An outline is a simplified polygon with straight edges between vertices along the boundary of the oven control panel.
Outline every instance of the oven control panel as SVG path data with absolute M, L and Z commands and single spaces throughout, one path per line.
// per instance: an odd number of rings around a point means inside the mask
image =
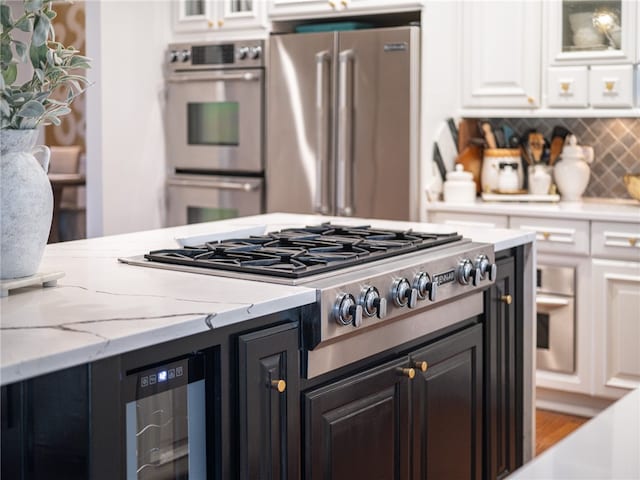
M 456 249 L 445 249 L 438 253 L 417 254 L 395 257 L 390 261 L 380 262 L 354 272 L 335 276 L 330 280 L 334 283 L 321 291 L 321 342 L 398 318 L 441 304 L 486 288 L 495 282 L 497 272 L 492 245 L 468 243 Z M 342 277 L 344 281 L 337 285 L 337 280 Z
M 209 70 L 213 69 L 259 67 L 264 67 L 264 53 L 265 45 L 263 40 L 248 40 L 246 41 L 220 42 L 206 42 L 194 44 L 188 43 L 181 43 L 169 44 L 167 52 L 167 66 L 170 71 Z

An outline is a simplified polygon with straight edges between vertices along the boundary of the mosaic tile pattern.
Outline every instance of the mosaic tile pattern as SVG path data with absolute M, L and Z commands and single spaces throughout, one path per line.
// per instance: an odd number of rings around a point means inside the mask
M 547 140 L 551 140 L 551 132 L 555 126 L 563 126 L 576 135 L 579 145 L 590 145 L 594 147 L 594 161 L 591 165 L 591 176 L 584 197 L 631 198 L 628 194 L 622 178 L 625 173 L 640 173 L 640 119 L 634 118 L 538 118 L 534 119 L 524 118 L 510 118 L 504 119 L 494 118 L 489 121 L 494 127 L 504 125 L 511 127 L 514 131 L 521 134 L 530 129 L 535 129 L 543 134 Z

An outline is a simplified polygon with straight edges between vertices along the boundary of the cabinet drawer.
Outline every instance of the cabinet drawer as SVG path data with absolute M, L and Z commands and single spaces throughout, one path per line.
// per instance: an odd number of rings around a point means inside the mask
M 549 68 L 547 84 L 547 102 L 549 107 L 559 107 L 586 108 L 588 105 L 588 68 L 585 66 L 577 67 L 565 67 Z
M 625 259 L 635 261 L 640 261 L 640 223 L 624 223 L 592 222 L 592 256 L 619 259 Z
M 633 65 L 622 65 L 620 66 L 592 66 L 590 73 L 589 84 L 590 102 L 593 107 L 633 107 L 634 99 Z
M 570 254 L 573 255 L 589 255 L 589 222 L 570 220 L 512 216 L 510 219 L 510 228 L 536 232 L 536 244 L 538 252 Z
M 454 225 L 486 228 L 507 228 L 508 224 L 508 219 L 506 216 L 492 215 L 443 212 L 428 212 L 428 220 L 432 223 L 438 223 L 456 226 Z

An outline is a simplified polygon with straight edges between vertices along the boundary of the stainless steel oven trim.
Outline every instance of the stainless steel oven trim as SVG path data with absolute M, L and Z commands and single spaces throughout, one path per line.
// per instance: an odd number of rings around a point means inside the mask
M 570 374 L 575 373 L 575 301 L 573 297 L 553 295 L 536 295 L 536 313 L 549 315 L 549 349 L 537 348 L 536 359 L 538 368 L 545 370 Z
M 339 341 L 325 343 L 313 350 L 305 351 L 307 371 L 306 378 L 312 378 L 394 347 L 483 313 L 483 292 L 477 292 L 470 295 L 459 298 L 452 302 L 424 310 L 415 314 L 405 316 L 394 321 L 381 324 L 376 328 L 372 328 L 362 332 L 355 330 L 352 336 L 347 339 L 343 336 Z
M 186 179 L 172 178 L 167 180 L 167 184 L 170 186 L 207 188 L 229 190 L 239 190 L 249 192 L 259 190 L 262 185 L 262 180 L 241 180 L 237 181 L 231 180 L 200 179 Z
M 200 71 L 196 72 L 192 71 L 181 73 L 176 73 L 169 76 L 167 80 L 170 82 L 178 83 L 207 80 L 216 81 L 251 81 L 262 80 L 262 70 L 242 71 L 231 73 L 223 73 L 219 70 L 214 71 Z

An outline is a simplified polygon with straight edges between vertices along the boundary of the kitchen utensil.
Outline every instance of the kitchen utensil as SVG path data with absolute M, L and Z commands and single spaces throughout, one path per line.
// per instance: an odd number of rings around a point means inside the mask
M 511 134 L 508 138 L 508 147 L 513 149 L 518 148 L 520 147 L 521 141 L 520 137 L 519 136 L 515 134 Z
M 487 144 L 488 148 L 495 149 L 497 148 L 496 140 L 491 126 L 488 122 L 482 122 L 481 127 L 482 133 Z
M 476 185 L 476 191 L 481 192 L 481 172 L 483 161 L 483 146 L 484 142 L 480 139 L 472 138 L 467 145 L 457 157 L 456 162 L 463 165 L 465 171 L 470 172 Z
M 635 199 L 640 201 L 640 173 L 633 174 L 625 174 L 623 178 L 627 191 L 631 197 Z
M 502 127 L 502 131 L 503 131 L 506 144 L 508 147 L 508 143 L 513 135 L 515 134 L 514 130 L 509 126 L 507 125 L 503 125 Z
M 560 126 L 555 126 L 552 132 L 550 145 L 549 160 L 548 164 L 552 166 L 557 160 L 562 151 L 564 144 L 565 139 L 571 132 L 564 127 Z
M 464 166 L 459 163 L 455 165 L 455 171 L 450 172 L 447 174 L 447 178 L 443 185 L 443 197 L 445 202 L 454 203 L 471 203 L 475 202 L 476 194 L 476 185 L 473 180 L 473 176 L 471 172 L 464 171 Z
M 505 148 L 506 146 L 506 142 L 504 133 L 502 129 L 499 128 L 493 131 L 495 138 L 496 144 L 498 148 Z
M 456 152 L 459 152 L 458 135 L 458 130 L 456 126 L 455 122 L 453 118 L 448 118 L 447 120 L 447 124 L 453 141 L 455 146 L 456 146 Z
M 444 183 L 447 171 L 446 170 L 438 144 L 434 142 L 433 151 L 433 160 L 437 167 L 441 178 Z
M 535 132 L 531 132 L 528 136 L 528 146 L 530 155 L 533 163 L 540 163 L 542 156 L 545 144 L 544 137 L 542 133 Z
M 442 122 L 436 135 L 436 140 L 443 163 L 445 167 L 445 173 L 453 170 L 456 159 L 459 154 L 458 149 L 458 145 L 455 143 L 450 129 L 446 122 Z

